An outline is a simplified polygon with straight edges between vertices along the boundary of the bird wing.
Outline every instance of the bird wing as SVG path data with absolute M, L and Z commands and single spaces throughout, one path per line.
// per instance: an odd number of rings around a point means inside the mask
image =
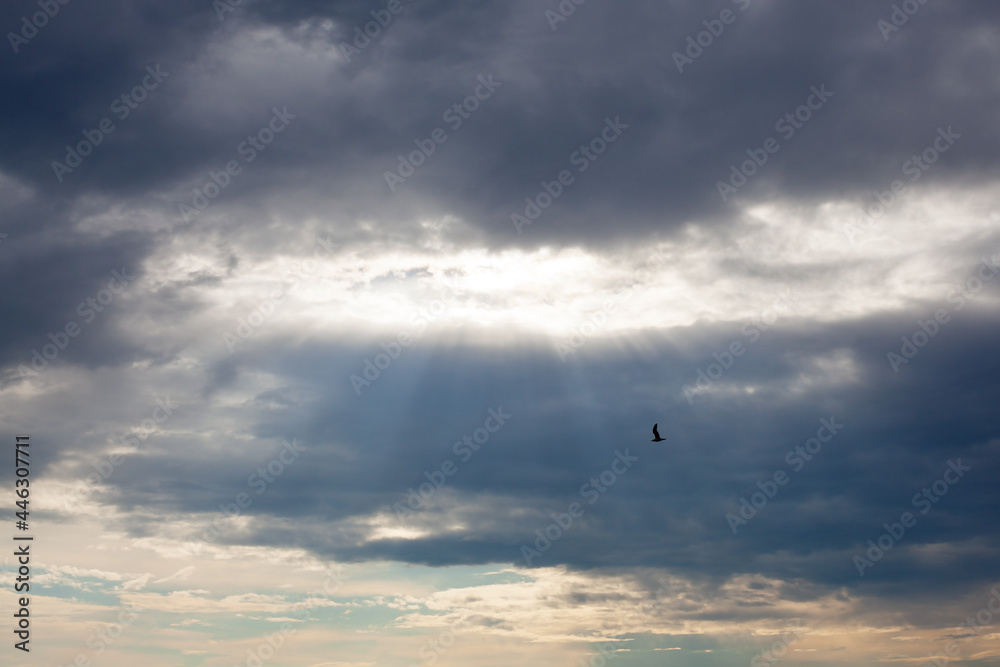
M 654 424 L 653 431 L 654 437 L 656 438 L 660 438 L 660 436 L 658 432 L 658 423 Z

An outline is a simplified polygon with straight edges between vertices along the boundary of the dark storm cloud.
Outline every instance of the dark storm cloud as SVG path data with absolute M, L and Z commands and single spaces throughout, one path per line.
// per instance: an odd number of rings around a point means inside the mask
M 264 521 L 258 534 L 223 529 L 219 542 L 300 545 L 340 560 L 383 558 L 435 565 L 503 562 L 524 565 L 520 550 L 576 500 L 586 513 L 530 565 L 594 568 L 665 567 L 682 576 L 718 583 L 737 573 L 757 573 L 830 591 L 846 586 L 860 595 L 900 597 L 918 581 L 930 583 L 948 573 L 947 584 L 934 584 L 941 594 L 983 586 L 996 572 L 988 554 L 996 548 L 996 400 L 995 314 L 969 309 L 947 325 L 896 375 L 885 356 L 900 345 L 901 323 L 927 317 L 922 309 L 897 317 L 876 316 L 817 329 L 804 321 L 767 332 L 716 384 L 720 392 L 698 396 L 690 406 L 681 390 L 718 350 L 743 337 L 735 325 L 702 328 L 698 344 L 681 343 L 684 331 L 669 333 L 643 362 L 596 349 L 563 366 L 551 349 L 529 346 L 488 356 L 473 348 L 409 350 L 360 398 L 345 380 L 362 351 L 315 344 L 296 350 L 276 347 L 242 359 L 227 383 L 236 387 L 245 372 L 276 373 L 280 389 L 266 392 L 237 414 L 260 442 L 296 437 L 307 449 L 259 495 L 248 486 L 247 477 L 274 458 L 280 445 L 259 445 L 222 463 L 196 443 L 174 442 L 124 465 L 111 480 L 123 507 L 141 506 L 216 514 L 242 490 L 254 498 L 249 512 Z M 406 501 L 407 490 L 423 484 L 448 459 L 459 469 L 421 511 L 392 526 L 442 528 L 458 522 L 466 528 L 428 538 L 363 541 L 366 531 L 357 521 Z M 908 510 L 918 519 L 892 550 L 860 577 L 852 558 Z M 734 536 L 726 517 L 779 470 L 791 478 Z M 625 450 L 640 459 L 591 505 L 579 490 Z M 482 425 L 488 410 L 501 408 L 513 416 L 466 462 L 453 445 Z M 925 515 L 912 500 L 958 460 L 971 468 Z M 844 427 L 799 469 L 787 457 L 832 420 Z M 847 351 L 857 373 L 843 377 L 814 359 Z M 648 444 L 651 422 L 658 420 L 666 445 Z M 947 552 L 927 560 L 919 549 L 939 544 L 951 545 Z
M 212 204 L 219 213 L 227 203 L 270 201 L 297 218 L 332 214 L 345 231 L 361 218 L 377 220 L 383 229 L 404 226 L 426 215 L 457 214 L 498 243 L 586 243 L 599 238 L 633 239 L 670 230 L 687 220 L 725 220 L 731 213 L 715 186 L 771 136 L 781 147 L 735 197 L 740 202 L 777 196 L 813 200 L 842 197 L 864 199 L 896 178 L 901 164 L 933 141 L 938 128 L 951 126 L 963 139 L 932 172 L 937 182 L 978 182 L 995 174 L 998 139 L 990 111 L 998 103 L 990 40 L 1000 10 L 986 2 L 958 7 L 929 3 L 886 41 L 876 25 L 892 8 L 859 2 L 804 6 L 760 0 L 748 3 L 672 3 L 584 4 L 553 32 L 539 3 L 410 3 L 349 63 L 302 64 L 277 49 L 269 65 L 247 70 L 246 54 L 274 46 L 251 32 L 271 27 L 303 48 L 338 51 L 380 6 L 364 3 L 245 3 L 220 21 L 208 4 L 193 3 L 135 8 L 123 3 L 88 12 L 69 4 L 21 53 L 4 58 L 3 166 L 45 191 L 71 197 L 95 190 L 123 195 L 162 195 L 163 214 L 176 220 L 177 205 L 234 156 L 238 143 L 264 126 L 273 105 L 297 114 L 292 126 Z M 146 66 L 159 64 L 170 74 L 76 171 L 57 184 L 50 163 L 107 115 L 114 99 L 143 81 Z M 583 173 L 519 240 L 509 218 L 564 170 L 579 147 L 598 137 L 607 118 L 619 118 L 629 129 Z M 450 137 L 394 194 L 382 175 L 440 126 Z M 503 85 L 454 132 L 441 118 L 444 111 L 473 93 L 479 75 L 493 74 Z M 725 8 L 734 12 L 735 20 L 680 73 L 672 57 Z M 775 122 L 805 103 L 813 86 L 824 86 L 834 95 L 792 137 L 775 130 Z M 21 11 L 7 6 L 2 22 L 16 25 Z
M 139 278 L 141 261 L 149 249 L 149 241 L 134 233 L 121 233 L 99 241 L 73 234 L 67 236 L 29 229 L 27 219 L 4 241 L 0 277 L 8 287 L 0 295 L 0 307 L 6 319 L 0 335 L 0 362 L 11 374 L 7 381 L 19 376 L 18 366 L 36 370 L 67 362 L 93 367 L 118 364 L 146 355 L 138 344 L 116 331 L 117 311 L 127 307 L 130 288 L 135 298 L 135 279 Z M 47 345 L 59 345 L 55 358 L 42 350 Z M 36 351 L 44 356 L 32 366 Z M 46 220 L 38 220 L 39 226 L 46 227 Z

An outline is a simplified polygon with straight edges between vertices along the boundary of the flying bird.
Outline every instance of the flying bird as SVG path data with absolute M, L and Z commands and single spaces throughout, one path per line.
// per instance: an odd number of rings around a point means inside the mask
M 658 432 L 658 424 L 654 424 L 653 428 L 653 432 L 654 438 L 650 441 L 654 442 L 658 442 L 665 441 L 665 439 L 660 437 L 660 435 Z

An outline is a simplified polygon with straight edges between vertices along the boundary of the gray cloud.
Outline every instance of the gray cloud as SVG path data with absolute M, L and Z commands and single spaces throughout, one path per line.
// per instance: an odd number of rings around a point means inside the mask
M 384 2 L 244 2 L 220 20 L 209 2 L 69 4 L 18 51 L 0 57 L 0 214 L 3 329 L 0 338 L 6 426 L 52 443 L 36 461 L 48 476 L 82 481 L 170 395 L 181 407 L 126 452 L 96 495 L 129 535 L 191 538 L 248 486 L 248 478 L 293 437 L 307 447 L 246 510 L 254 521 L 222 530 L 219 544 L 297 546 L 337 561 L 388 560 L 435 565 L 523 563 L 520 549 L 626 448 L 641 458 L 532 564 L 643 576 L 660 567 L 684 577 L 704 595 L 743 573 L 774 579 L 781 599 L 851 598 L 873 615 L 914 602 L 905 618 L 929 625 L 995 579 L 998 419 L 996 283 L 989 283 L 960 313 L 939 289 L 942 275 L 960 277 L 997 246 L 995 183 L 998 165 L 997 5 L 928 3 L 886 39 L 879 28 L 892 3 L 682 2 L 585 3 L 553 30 L 544 12 L 558 2 L 404 2 L 405 9 L 345 63 L 342 47 Z M 549 280 L 549 309 L 530 326 L 512 316 L 541 286 L 505 295 L 495 286 L 478 287 L 358 395 L 349 379 L 400 329 L 401 314 L 429 304 L 439 283 L 491 277 L 482 264 L 521 258 L 504 280 L 530 274 L 524 266 L 577 250 L 607 263 L 607 274 L 574 284 L 586 270 Z M 577 317 L 567 302 L 604 291 L 659 243 L 680 254 L 643 286 L 654 319 L 600 333 L 563 363 L 544 327 Z M 948 128 L 959 136 L 876 224 L 895 237 L 828 235 L 826 206 L 868 207 Z M 500 406 L 514 416 L 405 524 L 391 509 L 446 460 L 459 460 L 452 446 Z M 852 560 L 958 458 L 973 468 L 861 578 Z M 138 277 L 36 377 L 24 380 L 18 371 L 124 267 Z M 805 291 L 805 305 L 751 344 L 733 307 L 759 301 L 761 284 Z M 270 289 L 292 297 L 231 354 L 222 339 Z M 907 363 L 894 370 L 887 355 L 946 303 L 954 318 Z M 734 536 L 726 518 L 779 470 L 791 478 Z M 784 458 L 833 416 L 846 426 L 799 472 Z M 771 139 L 781 147 L 725 202 L 716 186 Z M 574 178 L 520 235 L 510 220 L 564 171 Z M 439 128 L 448 136 L 393 192 L 384 178 Z M 725 9 L 736 18 L 679 72 L 674 56 Z M 115 127 L 60 181 L 51 167 L 106 119 Z M 684 392 L 734 340 L 747 352 L 701 393 Z M 318 237 L 337 243 L 316 274 L 293 285 L 287 266 L 310 257 Z M 157 66 L 168 73 L 122 118 L 116 104 Z M 484 76 L 500 82 L 456 127 L 447 112 L 474 94 Z M 615 118 L 628 127 L 593 161 L 578 156 Z M 786 121 L 820 89 L 832 92 L 799 128 Z M 263 148 L 247 149 L 278 112 L 289 121 Z M 15 31 L 32 2 L 0 8 L 0 25 Z M 474 251 L 484 256 L 441 269 L 434 261 Z M 764 613 L 749 605 L 727 611 L 734 620 Z M 198 190 L 211 202 L 189 216 Z M 648 443 L 654 421 L 668 443 Z M 746 230 L 777 229 L 763 241 Z

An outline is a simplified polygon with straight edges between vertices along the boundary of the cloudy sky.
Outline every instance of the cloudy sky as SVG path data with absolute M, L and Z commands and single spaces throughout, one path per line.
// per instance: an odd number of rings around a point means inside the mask
M 9 448 L 1 479 L 14 538 L 15 435 L 30 435 L 31 653 L 14 648 L 14 546 L 4 548 L 4 665 L 199 667 L 579 666 L 878 665 L 1000 665 L 999 619 L 1000 329 L 1000 5 L 984 1 L 549 0 L 21 1 L 0 7 L 0 266 L 4 323 L 0 333 L 0 431 Z

